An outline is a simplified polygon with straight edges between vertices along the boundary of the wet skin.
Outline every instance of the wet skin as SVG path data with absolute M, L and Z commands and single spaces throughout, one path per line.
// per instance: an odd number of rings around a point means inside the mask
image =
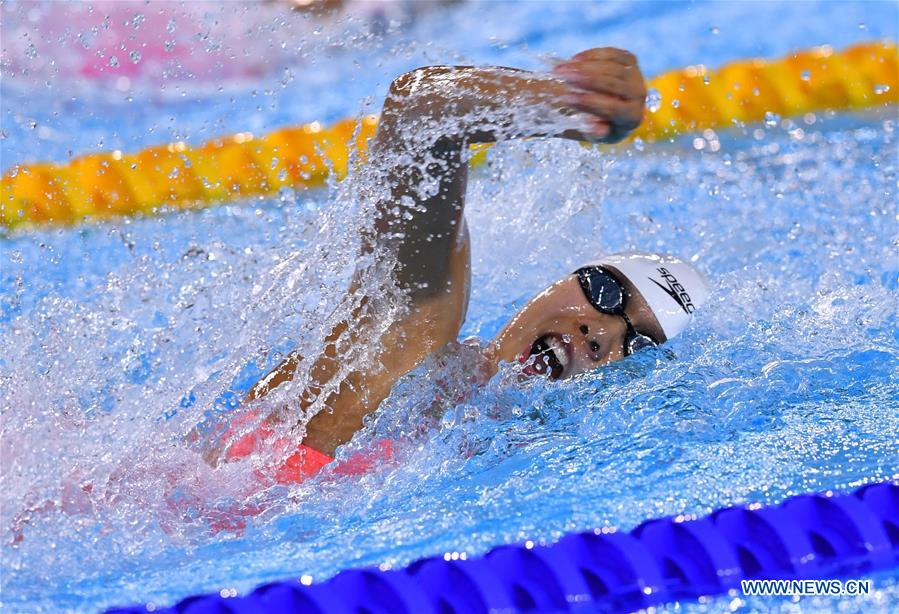
M 456 340 L 466 314 L 470 281 L 470 247 L 464 213 L 468 166 L 464 155 L 470 144 L 538 136 L 616 143 L 641 122 L 647 89 L 634 55 L 618 49 L 602 48 L 583 51 L 555 68 L 556 79 L 508 68 L 427 67 L 399 76 L 391 85 L 369 153 L 371 163 L 381 165 L 391 196 L 379 204 L 374 237 L 365 239 L 396 254 L 395 278 L 408 297 L 408 312 L 393 323 L 373 350 L 380 369 L 354 371 L 335 381 L 341 363 L 336 341 L 345 334 L 352 337 L 369 324 L 357 313 L 334 328 L 321 355 L 315 358 L 299 404 L 303 411 L 322 398 L 328 410 L 316 413 L 306 425 L 303 443 L 329 455 L 363 426 L 363 419 L 385 399 L 394 383 L 441 347 Z M 548 287 L 520 310 L 484 351 L 491 375 L 502 361 L 512 362 L 541 349 L 526 372 L 539 374 L 542 366 L 554 377 L 568 377 L 623 357 L 625 326 L 622 318 L 600 313 L 588 303 L 574 275 L 568 275 Z M 637 330 L 659 341 L 665 341 L 658 324 L 636 289 L 625 283 L 627 313 Z M 246 400 L 257 399 L 291 378 L 301 357 L 293 355 L 255 385 Z M 423 148 L 412 127 L 428 126 L 442 135 Z M 269 419 L 288 428 L 298 420 L 282 411 Z M 423 195 L 419 188 L 425 181 L 436 188 Z M 549 117 L 566 121 L 539 123 L 534 118 Z M 569 119 L 576 113 L 581 114 L 576 125 Z
M 554 379 L 563 379 L 594 369 L 625 356 L 624 346 L 626 333 L 626 326 L 622 317 L 602 313 L 590 304 L 581 288 L 576 275 L 572 274 L 557 281 L 535 297 L 510 320 L 493 341 L 489 350 L 495 362 L 527 362 L 525 373 L 548 376 Z M 625 311 L 637 331 L 650 337 L 658 343 L 664 342 L 666 338 L 655 316 L 642 296 L 626 279 L 609 266 L 625 289 Z

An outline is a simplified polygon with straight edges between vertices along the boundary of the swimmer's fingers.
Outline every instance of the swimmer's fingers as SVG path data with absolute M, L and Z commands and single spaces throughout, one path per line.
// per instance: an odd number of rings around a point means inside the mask
M 623 99 L 632 99 L 641 98 L 642 87 L 638 84 L 633 83 L 616 75 L 602 75 L 592 74 L 581 71 L 575 71 L 568 73 L 563 71 L 562 75 L 568 85 L 578 89 L 607 94 Z M 644 93 L 642 98 L 646 98 Z
M 570 61 L 557 66 L 555 70 L 567 83 L 583 89 L 610 94 L 627 99 L 638 99 L 642 102 L 645 98 L 646 92 L 645 83 L 641 74 L 636 66 L 630 67 L 607 61 Z
M 615 96 L 598 92 L 586 91 L 574 91 L 565 97 L 565 102 L 573 108 L 587 113 L 594 116 L 600 121 L 608 124 L 611 128 L 608 140 L 613 141 L 620 140 L 640 124 L 643 112 L 642 102 L 638 105 Z M 599 138 L 605 138 L 604 134 Z
M 637 76 L 642 78 L 642 74 L 636 65 L 628 65 L 606 60 L 576 60 L 572 59 L 558 64 L 554 68 L 555 71 L 564 71 L 568 70 L 592 74 L 598 77 L 604 76 L 615 77 L 627 80 Z
M 610 121 L 629 114 L 628 103 L 617 96 L 596 92 L 574 90 L 564 97 L 564 101 L 573 108 Z
M 565 80 L 572 89 L 564 100 L 575 109 L 595 116 L 594 124 L 601 129 L 594 130 L 594 136 L 610 141 L 619 141 L 642 122 L 646 93 L 646 86 L 635 57 L 627 51 L 608 48 L 600 48 L 584 51 L 556 67 L 555 72 Z M 603 124 L 609 126 L 609 135 L 600 136 Z
M 623 66 L 637 67 L 637 59 L 633 54 L 625 50 L 611 47 L 604 47 L 602 48 L 594 48 L 583 51 L 571 57 L 571 61 L 607 61 L 614 62 Z

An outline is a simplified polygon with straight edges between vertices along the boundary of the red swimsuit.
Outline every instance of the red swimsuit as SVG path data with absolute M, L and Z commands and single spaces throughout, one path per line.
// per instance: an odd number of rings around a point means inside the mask
M 324 467 L 333 462 L 334 458 L 302 443 L 296 443 L 295 438 L 288 435 L 273 438 L 275 431 L 272 424 L 264 422 L 254 430 L 240 437 L 229 446 L 225 454 L 225 461 L 239 460 L 262 448 L 263 444 L 274 452 L 286 456 L 285 460 L 271 471 L 259 472 L 261 479 L 270 474 L 278 484 L 297 484 L 315 475 Z M 359 475 L 367 471 L 378 462 L 391 459 L 394 453 L 392 442 L 385 440 L 380 440 L 374 449 L 368 452 L 359 452 L 334 466 L 334 473 L 341 475 Z M 251 414 L 235 419 L 225 437 L 232 435 L 236 429 L 255 416 Z M 292 453 L 284 454 L 292 448 Z

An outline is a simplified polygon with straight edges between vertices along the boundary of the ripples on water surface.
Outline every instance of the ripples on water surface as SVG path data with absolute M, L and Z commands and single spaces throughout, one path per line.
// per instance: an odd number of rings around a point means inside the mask
M 89 599 L 108 604 L 153 599 L 166 604 L 190 593 L 310 573 L 320 579 L 348 566 L 386 563 L 402 565 L 420 556 L 451 550 L 483 551 L 494 544 L 531 538 L 552 540 L 565 532 L 601 525 L 632 526 L 646 517 L 711 509 L 744 501 L 777 502 L 794 492 L 847 487 L 896 475 L 899 452 L 899 380 L 896 111 L 855 117 L 819 115 L 731 132 L 606 154 L 557 141 L 498 146 L 469 185 L 469 220 L 473 241 L 473 296 L 463 335 L 489 338 L 536 290 L 604 250 L 651 249 L 692 257 L 714 282 L 715 292 L 690 329 L 665 347 L 563 384 L 518 383 L 511 368 L 436 422 L 419 418 L 438 393 L 459 392 L 469 351 L 459 347 L 408 375 L 348 449 L 361 448 L 385 436 L 404 441 L 398 462 L 359 478 L 325 477 L 293 489 L 250 494 L 267 511 L 241 531 L 211 533 L 209 526 L 253 490 L 252 460 L 212 471 L 181 440 L 200 420 L 234 415 L 237 398 L 286 351 L 316 352 L 352 270 L 364 203 L 353 197 L 353 181 L 317 192 L 202 211 L 12 236 L 0 242 L 3 291 L 0 297 L 0 393 L 3 400 L 2 473 L 3 601 L 10 607 L 91 608 Z M 678 20 L 710 40 L 709 24 L 733 35 L 743 55 L 765 51 L 739 42 L 740 10 L 729 8 L 714 22 L 683 6 L 667 17 L 637 7 L 616 8 L 593 25 L 617 45 L 630 27 L 640 32 L 633 43 L 649 73 L 681 59 L 676 36 L 653 55 L 646 33 Z M 508 24 L 505 38 L 530 40 L 529 62 L 537 53 L 597 44 L 583 32 L 553 34 L 530 12 Z M 379 78 L 388 79 L 398 64 L 452 59 L 515 63 L 515 54 L 498 46 L 490 53 L 454 48 L 443 35 L 441 51 L 393 49 Z M 840 603 L 863 612 L 897 597 L 894 573 L 874 579 L 883 592 L 871 599 Z M 33 513 L 17 546 L 8 545 L 21 511 L 50 499 L 70 511 Z M 108 120 L 97 125 L 131 143 L 153 142 L 155 135 Z M 826 42 L 855 41 L 826 10 L 807 27 L 838 30 Z M 33 138 L 14 130 L 3 152 L 26 152 Z M 204 127 L 217 113 L 191 106 L 187 126 Z M 370 81 L 348 85 L 343 97 L 355 101 L 378 87 Z M 428 17 L 409 30 L 385 35 L 385 45 L 406 34 L 437 29 Z M 483 15 L 466 7 L 450 15 L 456 24 Z M 747 610 L 789 605 L 758 600 L 743 604 Z M 234 109 L 255 104 L 247 91 L 238 93 Z M 326 115 L 329 102 L 315 110 L 293 120 Z M 728 598 L 695 609 L 734 606 Z M 282 111 L 260 112 L 276 126 Z M 159 102 L 157 118 L 176 112 Z M 815 611 L 837 602 L 807 602 Z M 334 71 L 349 70 L 338 56 Z

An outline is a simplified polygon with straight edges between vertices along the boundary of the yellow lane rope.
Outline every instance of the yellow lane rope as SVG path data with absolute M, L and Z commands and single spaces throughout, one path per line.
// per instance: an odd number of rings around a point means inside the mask
M 283 128 L 262 136 L 239 133 L 192 146 L 182 142 L 154 146 L 129 155 L 118 151 L 87 154 L 64 164 L 35 163 L 15 166 L 5 172 L 0 185 L 0 225 L 11 228 L 22 225 L 75 223 L 91 218 L 153 213 L 162 207 L 194 207 L 253 196 L 270 195 L 285 187 L 296 188 L 320 186 L 332 169 L 341 178 L 346 172 L 350 152 L 356 147 L 363 155 L 368 141 L 376 129 L 377 117 L 367 116 L 360 120 L 345 119 L 325 128 L 316 122 L 296 127 Z M 894 41 L 858 44 L 837 53 L 827 46 L 796 52 L 776 61 L 753 59 L 733 62 L 713 71 L 699 65 L 668 72 L 651 79 L 647 85 L 658 92 L 660 103 L 654 105 L 632 137 L 650 141 L 707 128 L 725 128 L 735 123 L 760 121 L 769 113 L 787 117 L 827 109 L 857 109 L 899 103 L 899 55 Z

